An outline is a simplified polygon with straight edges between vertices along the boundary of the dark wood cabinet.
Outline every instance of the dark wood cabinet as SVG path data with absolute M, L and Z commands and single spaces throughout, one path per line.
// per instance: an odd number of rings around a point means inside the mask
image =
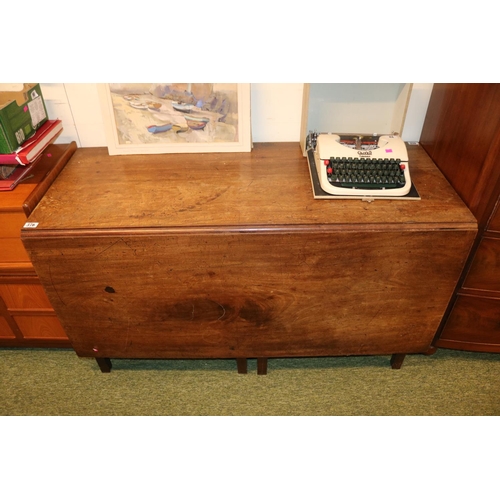
M 458 285 L 434 341 L 436 347 L 489 352 L 500 352 L 500 128 L 500 84 L 435 84 L 432 93 L 420 140 L 421 144 L 478 220 L 479 231 Z

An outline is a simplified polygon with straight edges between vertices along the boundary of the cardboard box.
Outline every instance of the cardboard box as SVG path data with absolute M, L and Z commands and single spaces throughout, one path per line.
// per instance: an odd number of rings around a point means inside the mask
M 37 129 L 47 121 L 48 117 L 45 104 L 39 84 L 24 84 L 20 90 L 16 91 L 0 91 L 0 153 L 5 154 L 11 153 L 15 151 L 28 139 L 32 137 Z

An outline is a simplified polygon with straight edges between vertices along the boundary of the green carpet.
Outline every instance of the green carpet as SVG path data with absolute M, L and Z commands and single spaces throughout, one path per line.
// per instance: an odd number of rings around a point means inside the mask
M 408 355 L 399 371 L 390 369 L 389 356 L 282 359 L 269 359 L 268 375 L 257 376 L 255 360 L 249 360 L 249 374 L 238 375 L 234 360 L 113 360 L 113 371 L 108 374 L 102 374 L 93 359 L 78 358 L 72 350 L 36 349 L 6 349 L 0 349 L 0 416 L 87 416 L 91 415 L 226 416 L 377 416 L 456 416 L 500 415 L 500 354 L 471 353 L 441 349 L 432 356 Z

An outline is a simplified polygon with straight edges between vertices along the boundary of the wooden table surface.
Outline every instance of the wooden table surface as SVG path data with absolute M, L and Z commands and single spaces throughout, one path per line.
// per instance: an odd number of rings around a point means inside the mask
M 28 219 L 38 227 L 23 230 L 22 238 L 51 301 L 78 355 L 100 358 L 131 357 L 266 359 L 270 357 L 417 353 L 427 351 L 450 298 L 478 228 L 474 218 L 420 146 L 408 146 L 411 175 L 422 200 L 317 200 L 313 197 L 307 161 L 297 143 L 260 143 L 249 153 L 108 156 L 106 148 L 79 149 Z
M 77 151 L 29 220 L 40 223 L 36 231 L 49 230 L 65 231 L 89 229 L 93 230 L 162 228 L 171 230 L 189 227 L 202 228 L 221 227 L 242 230 L 314 225 L 355 224 L 357 228 L 366 224 L 411 224 L 416 227 L 456 227 L 472 228 L 476 225 L 475 219 L 420 146 L 408 146 L 412 179 L 422 200 L 376 200 L 370 203 L 358 200 L 313 200 L 307 161 L 303 156 L 298 143 L 256 143 L 252 153 L 183 154 L 108 156 L 106 148 L 82 148 Z

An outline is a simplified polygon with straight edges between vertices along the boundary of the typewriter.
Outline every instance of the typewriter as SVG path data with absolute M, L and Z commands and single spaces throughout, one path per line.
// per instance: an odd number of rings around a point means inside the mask
M 366 135 L 322 133 L 310 133 L 307 139 L 308 159 L 314 162 L 321 188 L 330 195 L 362 197 L 398 197 L 408 195 L 412 186 L 406 146 L 403 140 L 397 135 Z

